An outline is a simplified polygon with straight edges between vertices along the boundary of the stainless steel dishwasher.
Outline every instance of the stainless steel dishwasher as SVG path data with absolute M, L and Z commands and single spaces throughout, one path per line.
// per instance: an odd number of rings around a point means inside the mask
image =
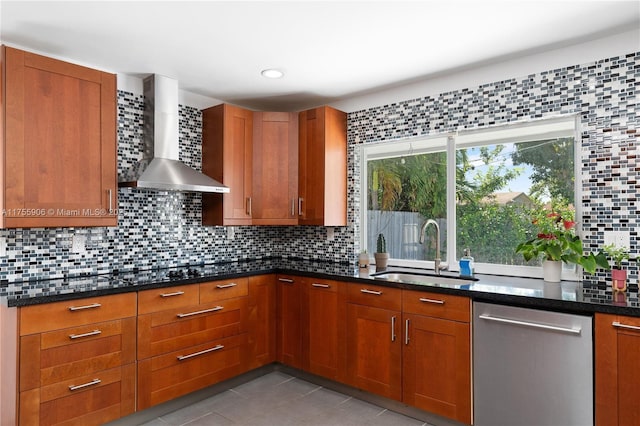
M 474 416 L 474 426 L 584 426 L 593 425 L 593 378 L 592 317 L 559 313 L 485 303 L 474 302 L 473 342 Z

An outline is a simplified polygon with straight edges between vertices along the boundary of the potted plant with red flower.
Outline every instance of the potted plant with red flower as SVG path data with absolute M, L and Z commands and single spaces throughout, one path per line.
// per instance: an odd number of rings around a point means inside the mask
M 544 208 L 533 211 L 533 218 L 532 222 L 536 229 L 535 236 L 527 241 L 519 244 L 515 251 L 522 254 L 526 261 L 542 257 L 543 272 L 545 281 L 560 282 L 562 263 L 571 263 L 580 265 L 585 272 L 593 273 L 599 267 L 609 270 L 609 266 L 606 256 L 601 252 L 596 254 L 590 253 L 585 256 L 581 239 L 575 232 L 576 223 L 574 219 L 574 209 L 562 204 L 557 204 L 550 209 Z
M 614 244 L 604 245 L 604 250 L 613 261 L 614 265 L 611 271 L 612 285 L 613 290 L 618 291 L 625 291 L 627 286 L 627 271 L 622 268 L 622 262 L 629 259 L 629 255 L 628 248 L 621 246 L 617 246 Z

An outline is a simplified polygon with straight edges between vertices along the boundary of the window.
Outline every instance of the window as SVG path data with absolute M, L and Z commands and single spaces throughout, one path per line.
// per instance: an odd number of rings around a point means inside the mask
M 440 257 L 452 271 L 458 271 L 458 260 L 468 248 L 474 257 L 477 272 L 527 276 L 537 276 L 541 273 L 538 262 L 525 262 L 520 254 L 515 253 L 516 246 L 532 236 L 531 210 L 550 203 L 561 202 L 570 206 L 576 206 L 575 163 L 575 119 L 571 117 L 505 126 L 442 136 L 366 145 L 362 149 L 363 191 L 362 238 L 361 245 L 370 253 L 376 252 L 377 235 L 382 233 L 385 237 L 392 265 L 432 267 L 437 254 L 435 226 L 426 227 L 424 244 L 419 243 L 422 225 L 430 218 L 438 223 L 440 235 Z M 571 278 L 575 271 L 567 269 L 566 277 Z

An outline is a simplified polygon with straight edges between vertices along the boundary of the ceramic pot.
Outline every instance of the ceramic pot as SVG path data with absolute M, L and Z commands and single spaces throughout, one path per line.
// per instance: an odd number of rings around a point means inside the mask
M 613 269 L 611 270 L 612 284 L 612 290 L 622 292 L 626 290 L 627 286 L 627 270 Z
M 376 268 L 378 270 L 379 270 L 387 268 L 387 265 L 389 257 L 389 253 L 374 253 Z
M 369 254 L 367 253 L 360 253 L 358 257 L 358 262 L 359 268 L 368 268 L 369 266 L 370 261 Z
M 562 265 L 562 261 L 554 261 L 546 260 L 542 262 L 543 272 L 543 277 L 545 282 L 560 282 L 561 280 Z

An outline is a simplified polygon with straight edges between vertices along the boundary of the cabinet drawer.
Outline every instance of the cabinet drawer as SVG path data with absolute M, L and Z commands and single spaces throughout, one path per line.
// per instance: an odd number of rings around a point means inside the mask
M 184 308 L 180 308 L 144 315 L 138 317 L 138 360 L 143 359 L 218 339 L 243 333 L 247 331 L 248 306 L 248 298 L 236 298 L 213 303 L 197 305 Z
M 136 292 L 123 294 L 79 299 L 25 307 L 20 308 L 20 336 L 71 327 L 129 317 L 136 316 L 137 307 L 136 300 Z
M 75 379 L 84 375 L 121 366 L 135 361 L 136 335 L 136 320 L 133 316 L 129 318 L 71 328 L 39 334 L 28 335 L 20 338 L 20 387 L 21 391 Z
M 178 286 L 154 289 L 142 291 L 138 293 L 138 314 L 140 315 L 175 308 L 197 305 L 199 302 L 199 284 Z
M 141 410 L 175 398 L 238 375 L 246 371 L 247 359 L 247 333 L 216 340 L 140 361 L 138 363 L 138 409 Z
M 443 294 L 405 290 L 402 291 L 403 305 L 403 312 L 464 322 L 470 322 L 470 299 L 466 297 Z
M 133 413 L 135 408 L 135 364 L 129 364 L 124 366 L 103 371 L 99 373 L 82 376 L 75 379 L 20 393 L 20 425 L 55 425 L 59 424 L 100 425 Z
M 383 308 L 386 309 L 400 311 L 402 306 L 402 291 L 399 289 L 381 286 L 357 283 L 350 283 L 348 286 L 348 302 L 363 305 Z
M 205 303 L 228 299 L 237 297 L 248 296 L 248 278 L 239 278 L 237 279 L 224 280 L 200 284 L 200 303 Z

